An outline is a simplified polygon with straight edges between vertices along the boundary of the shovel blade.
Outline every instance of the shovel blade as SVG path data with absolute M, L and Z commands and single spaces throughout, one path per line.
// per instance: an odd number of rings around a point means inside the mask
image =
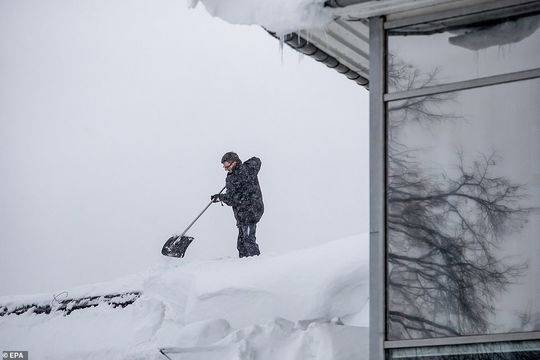
M 183 258 L 188 247 L 194 239 L 193 237 L 185 236 L 174 235 L 169 238 L 164 245 L 162 249 L 162 255 L 172 257 Z

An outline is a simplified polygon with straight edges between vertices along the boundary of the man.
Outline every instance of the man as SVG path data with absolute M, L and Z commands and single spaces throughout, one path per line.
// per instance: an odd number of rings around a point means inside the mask
M 262 194 L 257 176 L 261 166 L 261 162 L 259 158 L 253 157 L 243 163 L 235 152 L 228 152 L 222 156 L 221 162 L 227 174 L 226 181 L 226 193 L 211 196 L 212 202 L 217 202 L 222 201 L 227 205 L 232 207 L 239 232 L 237 246 L 240 258 L 245 257 L 260 255 L 260 251 L 256 241 L 256 226 L 264 212 L 264 207 Z

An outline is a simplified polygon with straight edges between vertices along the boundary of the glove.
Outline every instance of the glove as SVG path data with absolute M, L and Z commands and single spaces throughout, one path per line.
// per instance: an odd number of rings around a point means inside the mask
M 216 203 L 221 201 L 220 196 L 220 194 L 214 194 L 216 195 L 212 195 L 211 198 L 212 203 Z

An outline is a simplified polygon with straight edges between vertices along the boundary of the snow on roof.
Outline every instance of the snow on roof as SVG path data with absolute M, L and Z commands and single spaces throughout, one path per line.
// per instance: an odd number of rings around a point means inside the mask
M 200 2 L 212 16 L 220 18 L 232 24 L 253 25 L 259 25 L 270 31 L 283 35 L 302 29 L 322 28 L 332 20 L 331 13 L 329 8 L 324 7 L 325 0 L 189 0 L 191 7 L 195 7 Z
M 166 348 L 162 350 L 169 360 L 249 360 L 253 359 L 262 360 L 351 360 L 368 360 L 368 328 L 364 327 L 347 326 L 334 322 L 324 322 L 294 323 L 281 318 L 261 325 L 251 326 L 231 334 L 220 341 L 210 346 L 201 346 L 186 348 Z
M 241 259 L 231 258 L 206 261 L 162 258 L 163 262 L 145 272 L 106 283 L 95 284 L 68 290 L 66 297 L 75 298 L 101 296 L 129 291 L 140 293 L 129 306 L 116 308 L 105 302 L 72 312 L 52 311 L 48 314 L 29 311 L 0 317 L 0 345 L 7 349 L 25 349 L 39 359 L 107 358 L 122 359 L 127 358 L 164 359 L 159 349 L 168 348 L 170 359 L 249 359 L 241 350 L 266 352 L 268 360 L 274 351 L 294 354 L 286 359 L 297 360 L 304 359 L 305 352 L 315 351 L 324 344 L 325 350 L 320 353 L 333 356 L 319 359 L 332 360 L 350 359 L 345 353 L 368 354 L 358 343 L 368 339 L 363 330 L 356 327 L 368 324 L 368 235 L 364 234 L 330 242 L 317 247 L 284 254 Z M 35 296 L 0 296 L 0 304 L 11 308 L 30 303 L 46 303 L 54 300 L 56 294 L 42 294 Z M 215 352 L 239 355 L 235 357 L 212 357 Z

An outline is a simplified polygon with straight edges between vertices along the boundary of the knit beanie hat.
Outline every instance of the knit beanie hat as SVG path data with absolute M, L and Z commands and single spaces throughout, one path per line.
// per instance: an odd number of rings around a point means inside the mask
M 238 155 L 234 152 L 228 152 L 224 154 L 221 160 L 221 163 L 227 162 L 231 162 L 231 163 L 236 161 L 237 163 L 241 163 L 241 161 Z

